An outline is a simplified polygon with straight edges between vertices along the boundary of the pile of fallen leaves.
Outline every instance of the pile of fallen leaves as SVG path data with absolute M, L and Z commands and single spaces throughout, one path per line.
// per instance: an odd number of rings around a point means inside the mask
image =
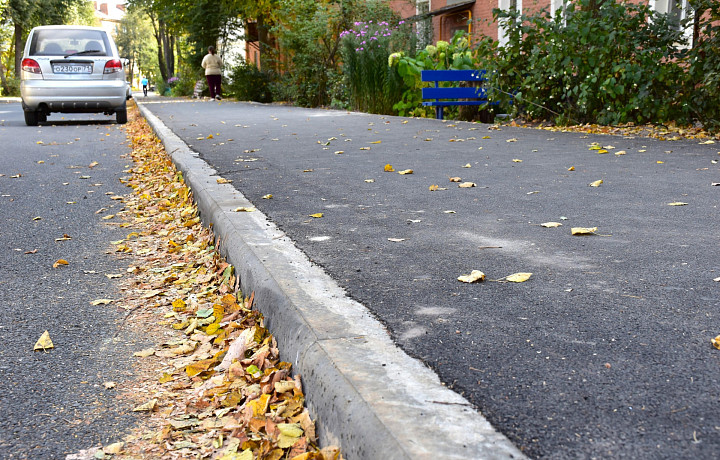
M 144 427 L 123 443 L 117 443 L 97 452 L 95 456 L 122 455 L 132 458 L 210 458 L 226 460 L 280 459 L 323 460 L 341 458 L 338 448 L 318 449 L 314 425 L 304 404 L 304 397 L 299 376 L 291 376 L 291 363 L 280 361 L 276 340 L 263 325 L 263 316 L 252 308 L 253 296 L 245 297 L 237 289 L 234 270 L 217 252 L 212 233 L 202 226 L 190 191 L 159 141 L 134 108 L 126 131 L 132 143 L 134 163 L 125 182 L 135 191 L 124 199 L 125 209 L 116 216 L 125 218 L 120 226 L 131 230 L 125 239 L 113 243 L 119 253 L 131 255 L 134 265 L 127 271 L 133 275 L 125 278 L 123 306 L 135 324 L 153 330 L 162 325 L 164 341 L 155 347 L 137 352 L 140 367 L 152 370 L 153 379 L 137 383 L 130 394 L 139 405 L 133 410 L 149 414 Z
M 618 135 L 628 137 L 653 138 L 665 141 L 674 141 L 686 139 L 695 139 L 720 140 L 720 132 L 713 134 L 700 127 L 695 127 L 679 126 L 673 123 L 669 123 L 664 125 L 638 125 L 630 123 L 613 126 L 600 125 L 594 124 L 585 124 L 564 126 L 527 122 L 520 120 L 514 120 L 508 123 L 509 126 L 528 127 L 557 132 L 578 132 L 590 134 L 597 134 Z

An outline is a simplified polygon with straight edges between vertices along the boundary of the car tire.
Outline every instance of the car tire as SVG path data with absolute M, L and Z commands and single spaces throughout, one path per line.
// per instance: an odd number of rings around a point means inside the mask
M 118 124 L 123 124 L 127 123 L 128 119 L 127 115 L 127 111 L 126 107 L 122 107 L 124 108 L 118 109 L 115 111 L 116 115 L 116 120 Z
M 39 123 L 43 123 L 47 122 L 47 118 L 48 114 L 46 112 L 40 111 L 38 113 L 38 121 Z
M 39 121 L 38 111 L 24 111 L 25 122 L 27 126 L 37 126 Z

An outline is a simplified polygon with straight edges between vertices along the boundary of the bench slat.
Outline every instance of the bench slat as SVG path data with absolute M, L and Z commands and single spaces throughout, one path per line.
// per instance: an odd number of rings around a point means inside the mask
M 485 81 L 486 70 L 479 69 L 477 70 L 421 70 L 421 79 L 423 82 L 442 81 Z
M 450 88 L 422 88 L 422 99 L 443 99 L 466 98 L 479 98 L 486 99 L 487 95 L 485 89 L 476 87 Z
M 452 106 L 461 106 L 459 105 L 467 106 L 484 105 L 486 104 L 492 106 L 499 105 L 499 101 L 488 102 L 487 100 L 477 100 L 473 101 L 426 101 L 422 102 L 423 107 L 424 106 L 447 107 Z

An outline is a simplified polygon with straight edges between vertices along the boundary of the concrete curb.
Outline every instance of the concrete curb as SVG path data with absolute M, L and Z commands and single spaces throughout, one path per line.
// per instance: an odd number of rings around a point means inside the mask
M 204 222 L 212 225 L 221 252 L 235 268 L 244 293 L 255 292 L 255 304 L 266 318 L 266 325 L 276 338 L 284 360 L 292 362 L 295 372 L 301 374 L 306 390 L 308 408 L 317 421 L 317 431 L 322 445 L 340 445 L 346 459 L 516 459 L 525 457 L 509 440 L 499 433 L 462 397 L 441 385 L 437 376 L 420 362 L 408 356 L 395 345 L 382 325 L 360 304 L 350 299 L 330 277 L 310 262 L 300 250 L 260 212 L 232 212 L 236 207 L 253 205 L 230 184 L 217 184 L 217 173 L 144 106 L 139 102 L 140 111 L 161 140 L 192 191 Z

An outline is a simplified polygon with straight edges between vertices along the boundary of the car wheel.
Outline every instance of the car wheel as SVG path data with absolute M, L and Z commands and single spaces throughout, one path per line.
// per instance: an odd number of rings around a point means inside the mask
M 118 124 L 123 124 L 127 123 L 128 118 L 127 117 L 127 110 L 125 107 L 121 109 L 118 109 L 115 111 L 116 115 L 116 120 Z
M 38 112 L 38 121 L 39 123 L 43 123 L 47 122 L 47 113 L 42 111 Z
M 36 111 L 24 111 L 24 115 L 26 124 L 28 126 L 37 126 L 39 121 L 38 112 Z

